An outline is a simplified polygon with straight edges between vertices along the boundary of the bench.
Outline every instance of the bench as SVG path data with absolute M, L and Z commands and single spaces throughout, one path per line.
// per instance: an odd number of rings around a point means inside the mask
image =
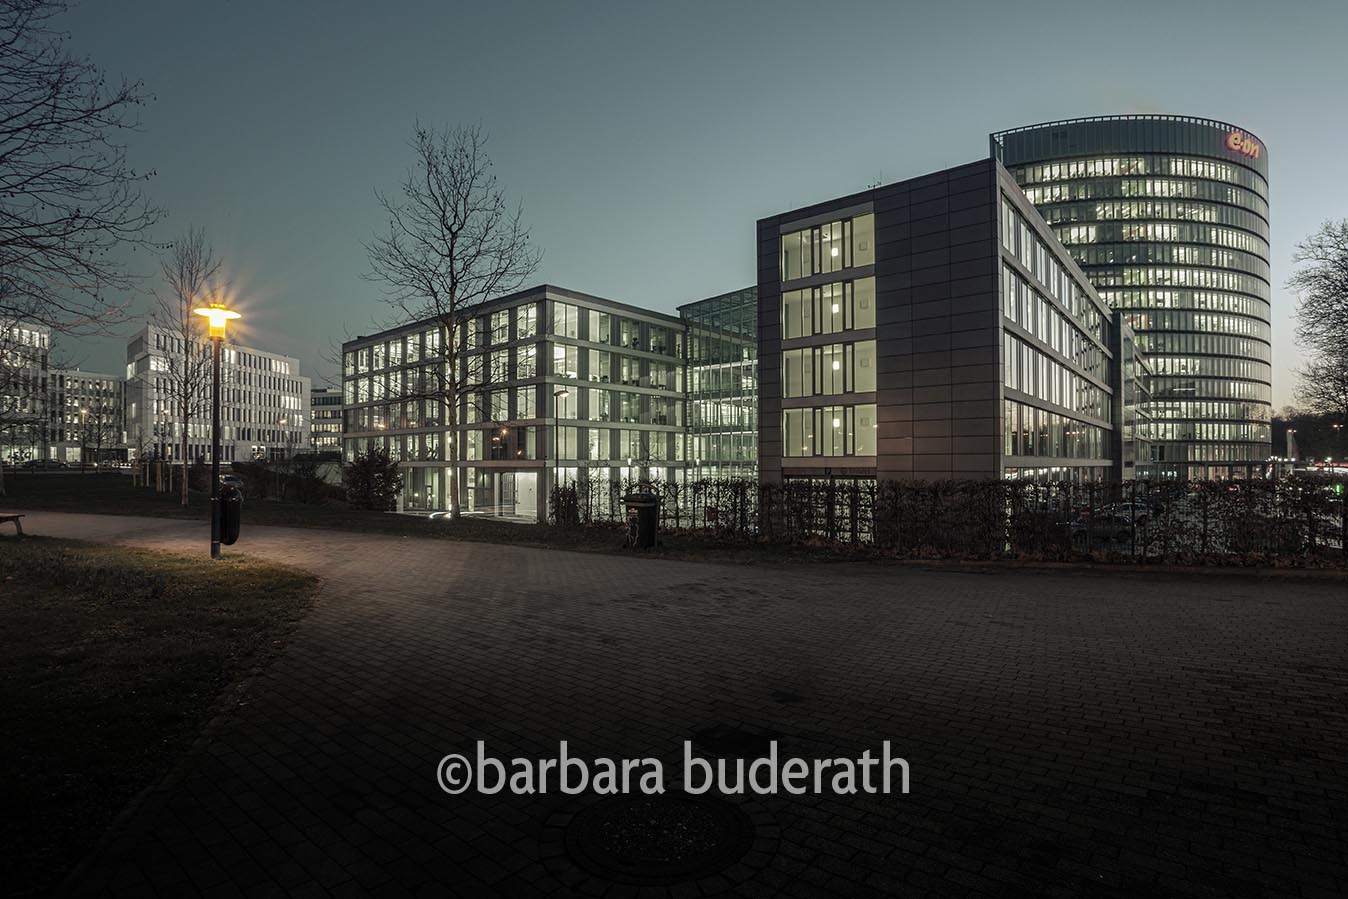
M 15 525 L 18 536 L 23 536 L 21 519 L 25 516 L 21 514 L 0 514 L 0 524 L 12 522 Z

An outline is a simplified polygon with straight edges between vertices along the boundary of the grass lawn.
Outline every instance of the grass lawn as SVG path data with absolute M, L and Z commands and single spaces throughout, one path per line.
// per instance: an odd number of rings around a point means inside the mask
M 224 701 L 224 692 L 270 655 L 311 604 L 318 580 L 305 573 L 234 556 L 217 563 L 154 552 L 36 537 L 0 537 L 0 744 L 5 762 L 5 813 L 0 829 L 0 880 L 7 895 L 44 894 L 75 866 L 131 798 L 165 774 Z
M 341 529 L 376 534 L 499 543 L 599 552 L 624 552 L 624 534 L 616 527 L 561 528 L 547 524 L 527 524 L 480 517 L 466 517 L 457 522 L 417 515 L 403 515 L 354 510 L 337 505 L 314 505 L 245 498 L 241 515 L 244 540 L 251 525 Z M 188 507 L 180 506 L 177 494 L 156 493 L 153 489 L 133 486 L 131 476 L 119 473 L 5 473 L 6 496 L 0 497 L 0 510 L 39 510 L 182 518 L 207 520 L 210 499 L 193 493 Z M 845 549 L 790 546 L 772 546 L 725 540 L 713 534 L 662 533 L 659 556 L 742 563 L 843 559 L 848 555 Z

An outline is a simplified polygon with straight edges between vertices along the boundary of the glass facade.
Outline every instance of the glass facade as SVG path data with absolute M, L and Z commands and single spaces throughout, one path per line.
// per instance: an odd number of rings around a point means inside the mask
M 751 287 L 682 306 L 679 310 L 686 326 L 687 368 L 685 455 L 690 479 L 757 476 L 758 391 L 757 366 L 758 341 L 757 320 L 757 288 Z
M 994 151 L 1090 279 L 1099 294 L 1135 330 L 1138 350 L 1154 375 L 1143 413 L 1152 425 L 1151 461 L 1155 475 L 1181 477 L 1237 477 L 1258 474 L 1270 455 L 1271 379 L 1268 166 L 1264 144 L 1242 128 L 1209 120 L 1172 116 L 1124 116 L 1059 122 L 999 133 L 991 137 Z
M 1056 480 L 1105 478 L 1113 469 L 1117 453 L 1113 402 L 1116 392 L 1110 381 L 1117 364 L 1109 347 L 1113 329 L 1108 312 L 1090 287 L 1059 254 L 1063 249 L 1050 245 L 1004 192 L 999 198 L 1001 257 L 1002 378 L 1003 396 L 1001 453 L 1004 474 L 1009 477 Z

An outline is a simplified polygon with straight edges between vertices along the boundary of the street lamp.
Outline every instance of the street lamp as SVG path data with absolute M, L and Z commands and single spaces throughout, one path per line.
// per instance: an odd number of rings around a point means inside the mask
M 81 472 L 83 473 L 86 467 L 87 437 L 87 426 L 86 421 L 87 411 L 87 407 L 81 407 L 79 411 L 81 416 Z
M 206 307 L 193 309 L 194 313 L 209 319 L 209 337 L 213 346 L 213 363 L 211 502 L 211 559 L 221 558 L 221 514 L 219 492 L 219 465 L 221 450 L 220 417 L 220 376 L 221 350 L 228 320 L 241 318 L 240 313 L 227 309 L 221 303 L 213 303 Z

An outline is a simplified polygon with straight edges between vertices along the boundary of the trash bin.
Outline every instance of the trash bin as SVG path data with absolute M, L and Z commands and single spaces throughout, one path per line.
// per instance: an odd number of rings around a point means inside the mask
M 660 498 L 654 493 L 632 493 L 624 497 L 627 516 L 627 545 L 638 548 L 653 548 L 656 544 Z
M 231 485 L 221 485 L 219 493 L 221 532 L 221 543 L 225 545 L 233 545 L 239 537 L 241 524 L 242 491 Z

